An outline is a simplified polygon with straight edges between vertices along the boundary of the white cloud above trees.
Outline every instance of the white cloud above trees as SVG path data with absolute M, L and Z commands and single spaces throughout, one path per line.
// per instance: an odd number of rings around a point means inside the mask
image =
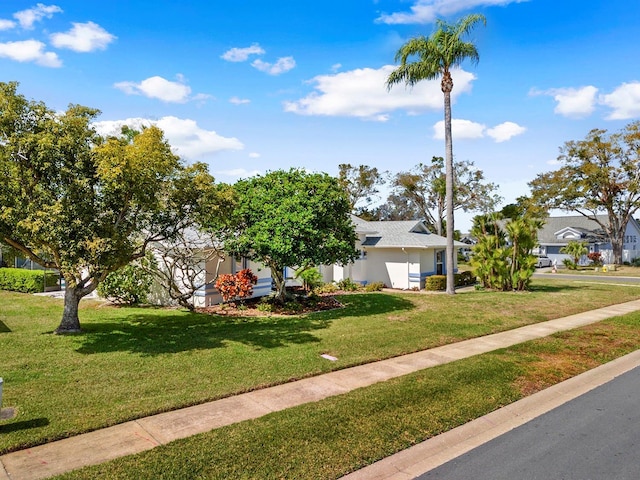
M 292 56 L 278 58 L 275 63 L 267 62 L 261 59 L 255 59 L 251 64 L 254 68 L 267 74 L 275 76 L 289 71 L 296 67 L 296 62 Z M 248 60 L 251 55 L 263 55 L 267 53 L 257 42 L 248 47 L 243 48 L 235 47 L 228 50 L 220 57 L 223 59 L 232 62 L 244 62 Z
M 58 48 L 64 48 L 83 53 L 99 50 L 105 50 L 109 44 L 114 41 L 116 37 L 94 22 L 89 21 L 85 23 L 72 23 L 73 27 L 68 32 L 60 33 L 55 33 L 51 35 L 51 41 L 54 46 Z
M 33 62 L 40 66 L 57 68 L 62 66 L 62 62 L 55 52 L 46 51 L 46 45 L 42 42 L 35 40 L 20 41 L 0 43 L 0 57 L 10 59 L 19 62 Z
M 505 6 L 512 3 L 518 3 L 529 0 L 414 0 L 413 5 L 409 6 L 409 11 L 397 12 L 388 14 L 384 12 L 375 20 L 380 23 L 391 24 L 426 24 L 433 23 L 437 18 L 450 16 L 465 11 L 481 7 L 494 6 Z
M 185 103 L 191 100 L 202 101 L 212 97 L 205 94 L 199 94 L 191 96 L 191 88 L 186 84 L 182 75 L 178 75 L 178 81 L 171 81 L 159 76 L 153 76 L 139 82 L 125 81 L 114 84 L 114 87 L 129 95 L 141 95 L 150 98 L 160 100 L 167 103 Z
M 308 82 L 314 86 L 314 91 L 300 100 L 284 102 L 284 111 L 302 115 L 335 116 L 356 117 L 367 120 L 387 122 L 392 111 L 402 110 L 410 114 L 416 114 L 431 110 L 442 110 L 443 98 L 439 80 L 421 82 L 412 87 L 397 85 L 388 91 L 386 87 L 386 81 L 389 75 L 396 67 L 388 64 L 378 69 L 364 68 L 333 74 L 316 76 Z M 452 93 L 453 101 L 460 95 L 471 90 L 472 81 L 476 78 L 473 74 L 460 69 L 454 69 L 453 74 L 456 87 Z
M 454 139 L 479 139 L 488 136 L 492 138 L 496 143 L 501 143 L 525 132 L 526 128 L 519 125 L 513 122 L 508 121 L 491 128 L 487 128 L 486 125 L 468 120 L 462 119 L 452 119 L 452 134 Z M 444 121 L 442 120 L 433 125 L 434 134 L 433 139 L 444 140 Z
M 612 112 L 606 117 L 609 120 L 617 120 L 630 119 L 640 117 L 640 82 L 631 82 L 629 83 L 624 83 L 615 89 L 612 93 L 600 96 L 599 101 L 601 104 L 611 108 Z
M 174 116 L 166 116 L 156 120 L 141 118 L 130 118 L 122 120 L 108 121 L 102 121 L 94 123 L 97 132 L 102 135 L 115 135 L 119 133 L 122 126 L 127 125 L 135 129 L 140 129 L 151 125 L 155 125 L 162 130 L 176 154 L 190 160 L 195 160 L 224 151 L 232 151 L 245 149 L 243 143 L 235 137 L 223 137 L 214 131 L 201 128 L 195 120 L 178 118 Z

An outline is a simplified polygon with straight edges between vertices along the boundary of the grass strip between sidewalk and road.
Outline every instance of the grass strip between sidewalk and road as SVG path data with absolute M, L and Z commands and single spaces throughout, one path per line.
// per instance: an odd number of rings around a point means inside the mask
M 62 304 L 60 300 L 0 291 L 0 374 L 4 379 L 3 407 L 15 407 L 16 417 L 0 423 L 0 454 L 21 449 L 154 414 L 205 402 L 264 387 L 493 333 L 635 299 L 640 295 L 640 286 L 618 286 L 535 279 L 530 293 L 471 291 L 453 296 L 421 293 L 371 293 L 339 296 L 344 308 L 312 314 L 287 317 L 225 317 L 154 308 L 116 308 L 83 299 L 80 312 L 83 334 L 60 336 L 51 334 L 61 316 Z M 323 353 L 338 358 L 334 363 L 322 358 Z
M 463 424 L 528 395 L 640 348 L 640 313 L 633 313 L 570 331 L 436 367 L 310 404 L 297 407 L 171 443 L 146 452 L 62 475 L 59 479 L 230 479 L 335 479 L 429 438 Z

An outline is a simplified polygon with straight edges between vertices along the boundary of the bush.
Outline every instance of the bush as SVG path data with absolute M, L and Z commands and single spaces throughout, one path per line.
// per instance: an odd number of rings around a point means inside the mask
M 326 283 L 314 289 L 314 293 L 319 294 L 327 294 L 334 293 L 338 290 L 338 286 L 334 283 Z
M 128 305 L 134 305 L 146 302 L 153 282 L 153 275 L 136 262 L 125 266 L 118 270 L 109 274 L 97 287 L 98 294 L 117 303 Z
M 576 270 L 577 268 L 577 263 L 575 263 L 572 259 L 566 258 L 564 260 L 563 258 L 563 263 L 566 268 L 572 270 Z
M 339 290 L 348 291 L 355 291 L 361 288 L 361 284 L 355 283 L 352 279 L 348 278 L 343 279 L 336 283 Z
M 455 287 L 474 285 L 476 282 L 476 277 L 472 271 L 464 271 L 454 275 L 455 281 Z
M 387 286 L 382 282 L 373 282 L 366 285 L 365 284 L 364 290 L 367 292 L 371 292 L 380 291 Z
M 309 268 L 296 274 L 296 277 L 302 279 L 305 290 L 309 291 L 315 289 L 323 284 L 323 278 L 321 273 L 315 268 Z
M 0 268 L 0 290 L 14 291 L 24 293 L 33 293 L 44 292 L 45 286 L 54 286 L 58 283 L 59 275 L 55 272 L 46 272 L 42 270 L 29 270 L 17 268 L 3 268 Z
M 601 252 L 590 252 L 588 255 L 588 259 L 592 262 L 594 266 L 600 266 L 603 264 Z
M 259 311 L 263 312 L 268 313 L 273 311 L 273 306 L 268 300 L 263 298 L 257 305 L 256 308 Z
M 632 266 L 639 267 L 640 267 L 640 257 L 636 257 L 632 262 Z
M 222 274 L 217 277 L 214 285 L 215 287 L 221 295 L 224 302 L 236 299 L 244 299 L 251 296 L 253 293 L 253 287 L 257 282 L 258 278 L 252 273 L 250 269 L 244 269 L 234 274 Z
M 442 275 L 433 275 L 426 278 L 425 285 L 425 290 L 432 291 L 442 291 L 446 290 L 446 276 Z

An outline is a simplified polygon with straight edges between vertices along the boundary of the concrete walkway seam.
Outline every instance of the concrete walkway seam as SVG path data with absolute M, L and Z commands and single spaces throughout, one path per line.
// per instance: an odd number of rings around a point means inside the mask
M 609 318 L 640 310 L 640 300 L 633 301 L 467 340 L 385 360 L 348 368 L 223 399 L 151 416 L 0 456 L 0 480 L 36 480 L 154 448 L 159 445 L 242 421 L 258 418 L 266 414 L 337 395 L 424 369 L 484 353 L 593 323 Z M 70 451 L 76 451 L 72 457 L 65 454 Z

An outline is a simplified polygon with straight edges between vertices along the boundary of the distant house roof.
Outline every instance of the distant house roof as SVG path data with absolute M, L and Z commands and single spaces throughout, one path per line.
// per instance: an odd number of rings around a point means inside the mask
M 607 238 L 606 234 L 600 225 L 596 221 L 578 214 L 577 216 L 569 216 L 547 217 L 545 224 L 538 232 L 538 241 L 541 245 L 564 244 L 572 240 L 591 242 L 606 242 Z M 605 215 L 600 215 L 596 217 L 603 223 L 608 223 L 608 217 Z
M 380 248 L 446 248 L 446 238 L 432 233 L 428 229 L 423 220 L 401 221 L 367 221 L 363 220 L 358 217 L 352 216 L 355 227 L 356 233 L 366 236 L 361 246 Z M 463 247 L 466 245 L 458 241 L 454 242 L 454 247 Z

